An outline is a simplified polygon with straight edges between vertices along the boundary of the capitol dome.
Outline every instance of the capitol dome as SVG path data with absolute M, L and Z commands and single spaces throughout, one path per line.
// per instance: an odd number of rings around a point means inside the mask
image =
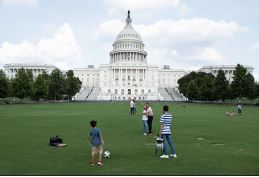
M 113 45 L 113 49 L 110 53 L 110 63 L 126 63 L 124 62 L 130 63 L 134 62 L 135 63 L 146 63 L 146 58 L 147 54 L 144 50 L 144 44 L 138 32 L 134 29 L 132 25 L 132 21 L 130 17 L 130 11 L 128 11 L 128 15 L 126 21 L 126 25 L 122 31 L 118 34 L 116 40 Z

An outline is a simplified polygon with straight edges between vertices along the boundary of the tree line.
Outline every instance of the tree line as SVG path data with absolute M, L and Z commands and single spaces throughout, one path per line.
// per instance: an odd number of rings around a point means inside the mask
M 45 71 L 41 74 L 40 74 L 34 79 L 33 75 L 31 70 L 25 70 L 24 68 L 20 68 L 14 78 L 9 79 L 6 75 L 3 70 L 0 70 L 0 98 L 15 97 L 20 98 L 22 103 L 23 98 L 29 98 L 33 100 L 59 100 L 65 97 L 69 100 L 80 90 L 82 82 L 78 78 L 74 76 L 74 74 L 72 70 L 67 71 L 66 74 L 62 74 L 62 72 L 58 69 L 53 70 L 49 75 Z
M 254 100 L 255 98 L 259 97 L 259 84 L 255 82 L 254 78 L 252 74 L 248 72 L 246 68 L 239 64 L 235 68 L 233 79 L 231 83 L 226 79 L 224 71 L 220 69 L 216 77 L 213 74 L 209 73 L 200 72 L 196 73 L 197 72 L 192 72 L 178 80 L 179 88 L 180 93 L 181 93 L 190 100 L 203 101 L 213 101 L 231 99 L 246 97 L 250 100 Z

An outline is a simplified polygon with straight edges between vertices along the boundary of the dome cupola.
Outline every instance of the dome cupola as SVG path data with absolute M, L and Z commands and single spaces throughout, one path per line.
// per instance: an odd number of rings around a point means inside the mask
M 126 20 L 126 25 L 122 31 L 118 34 L 116 40 L 113 45 L 113 49 L 110 53 L 110 63 L 124 62 L 145 63 L 146 63 L 146 58 L 147 54 L 144 50 L 144 44 L 138 32 L 133 28 L 132 24 L 132 20 L 130 16 L 130 11 L 128 11 L 128 15 Z

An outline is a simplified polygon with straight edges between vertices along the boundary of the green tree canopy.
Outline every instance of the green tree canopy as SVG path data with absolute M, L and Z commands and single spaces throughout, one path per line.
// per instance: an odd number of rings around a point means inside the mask
M 218 100 L 220 100 L 218 99 L 223 100 L 227 98 L 229 93 L 228 88 L 229 90 L 229 83 L 225 76 L 225 75 L 224 71 L 220 69 L 217 75 L 214 80 L 213 87 L 213 93 L 214 99 Z
M 32 96 L 33 88 L 33 83 L 32 83 L 30 78 L 28 74 L 25 70 L 24 68 L 20 69 L 19 69 L 16 75 L 16 76 L 13 81 L 13 84 L 12 84 L 14 96 L 15 96 L 21 99 L 21 100 L 26 97 Z
M 49 82 L 48 78 L 45 77 L 45 74 L 47 73 L 42 73 L 44 74 L 39 74 L 34 83 L 35 96 L 38 100 L 42 98 L 46 99 L 48 97 L 49 89 Z
M 194 80 L 193 80 L 189 82 L 187 89 L 187 96 L 189 100 L 197 100 L 199 92 L 199 90 L 197 86 L 197 85 Z
M 60 70 L 59 69 L 55 69 L 55 71 L 54 69 L 50 75 L 49 80 L 49 95 L 51 99 L 57 100 L 57 98 L 59 98 L 66 92 L 64 92 L 66 89 L 65 80 Z
M 69 70 L 66 74 L 67 76 L 67 80 L 66 78 L 67 84 L 67 92 L 66 92 L 69 98 L 70 101 L 71 97 L 75 95 L 80 90 L 82 82 L 78 79 L 80 78 L 74 77 L 74 74 L 72 70 Z
M 231 90 L 229 90 L 233 93 L 231 93 L 235 99 L 235 97 L 238 97 L 240 98 L 246 96 L 246 90 L 247 78 L 246 76 L 247 72 L 246 67 L 245 69 L 242 65 L 238 64 L 234 72 L 233 82 L 232 80 L 231 85 Z
M 251 73 L 247 73 L 246 78 L 246 95 L 248 99 L 252 100 L 256 98 L 256 86 L 254 78 L 252 74 Z
M 0 98 L 4 98 L 8 96 L 9 91 L 9 87 L 8 80 L 3 70 L 0 70 Z

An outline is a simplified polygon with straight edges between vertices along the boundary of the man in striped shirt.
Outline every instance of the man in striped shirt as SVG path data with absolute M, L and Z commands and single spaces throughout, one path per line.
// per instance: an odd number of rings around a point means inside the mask
M 161 126 L 160 127 L 160 135 L 163 140 L 164 145 L 163 148 L 163 155 L 159 157 L 162 158 L 169 158 L 169 154 L 168 156 L 167 151 L 166 141 L 167 141 L 171 149 L 171 152 L 170 157 L 176 158 L 177 156 L 175 151 L 174 146 L 172 142 L 171 134 L 171 130 L 170 128 L 172 121 L 172 115 L 168 112 L 169 110 L 169 108 L 166 104 L 163 108 L 163 114 L 160 119 Z

